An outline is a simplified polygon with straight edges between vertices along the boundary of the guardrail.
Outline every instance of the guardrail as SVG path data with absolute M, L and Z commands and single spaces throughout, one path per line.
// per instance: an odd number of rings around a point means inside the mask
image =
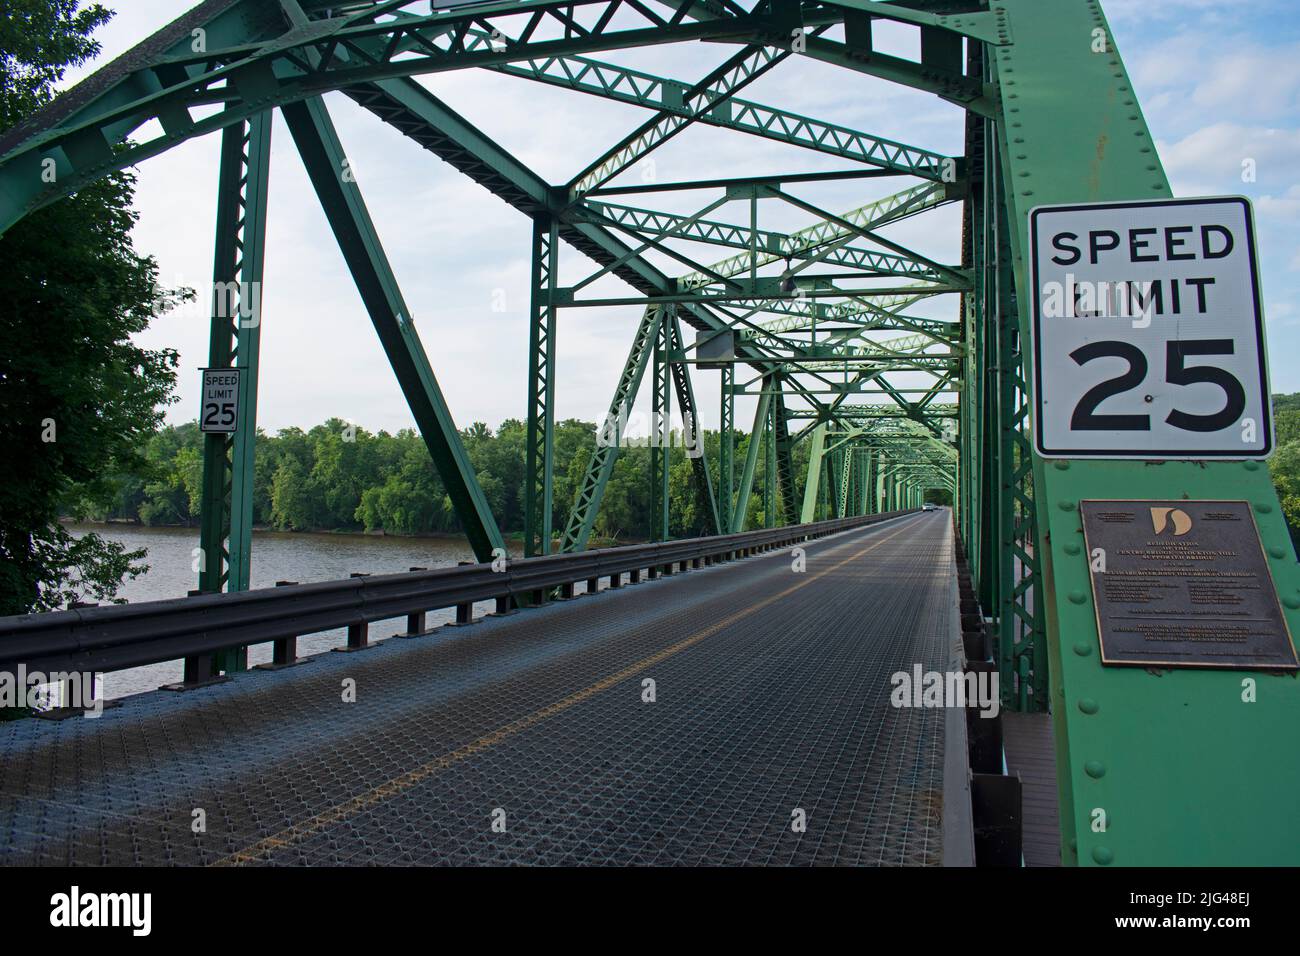
M 30 672 L 107 672 L 185 658 L 185 686 L 197 686 L 213 678 L 212 654 L 274 641 L 276 666 L 295 662 L 297 637 L 347 626 L 350 649 L 366 647 L 368 623 L 407 616 L 410 636 L 422 633 L 425 611 L 456 607 L 458 623 L 469 623 L 474 602 L 496 600 L 498 613 L 558 589 L 563 597 L 573 597 L 576 582 L 585 580 L 591 592 L 605 576 L 617 587 L 627 573 L 635 583 L 644 569 L 652 577 L 783 547 L 849 529 L 915 513 L 909 510 L 742 533 L 513 560 L 501 571 L 486 563 L 425 571 L 354 577 L 350 579 L 130 604 L 101 606 L 0 618 L 0 671 L 15 672 L 21 664 Z

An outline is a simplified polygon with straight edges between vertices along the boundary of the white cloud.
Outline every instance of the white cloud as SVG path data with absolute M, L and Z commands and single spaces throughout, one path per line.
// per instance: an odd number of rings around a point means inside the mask
M 1265 190 L 1285 192 L 1294 188 L 1298 171 L 1296 156 L 1300 154 L 1300 128 L 1284 129 L 1245 126 L 1230 122 L 1220 122 L 1203 127 L 1175 142 L 1156 141 L 1158 150 L 1176 193 L 1187 194 Z M 1242 176 L 1253 168 L 1254 185 Z
M 524 216 L 339 94 L 329 96 L 329 105 L 429 357 L 459 425 L 525 414 L 526 317 L 530 223 Z M 1198 0 L 1171 5 L 1111 0 L 1106 5 L 1153 131 L 1162 136 L 1161 153 L 1177 192 L 1241 193 L 1240 162 L 1246 156 L 1257 160 L 1256 204 L 1263 248 L 1281 256 L 1270 290 L 1284 301 L 1292 295 L 1282 264 L 1295 268 L 1300 257 L 1290 253 L 1300 197 L 1293 183 L 1299 146 L 1300 46 L 1238 37 L 1238 27 L 1204 28 L 1245 4 Z M 409 414 L 282 121 L 274 133 L 265 289 L 260 414 L 264 426 L 311 425 L 332 414 L 388 430 L 412 424 Z M 564 182 L 651 114 L 635 107 L 478 70 L 438 75 L 420 82 L 550 182 Z M 929 96 L 797 56 L 750 85 L 741 96 L 942 152 L 958 154 L 962 146 L 962 112 Z M 158 257 L 163 279 L 203 288 L 210 280 L 218 139 L 211 137 L 178 147 L 140 166 L 138 248 Z M 560 311 L 558 415 L 594 419 L 604 412 L 641 309 L 630 306 Z M 702 125 L 689 130 L 654 152 L 656 178 L 661 181 L 851 167 L 846 160 Z M 180 348 L 184 370 L 175 421 L 194 417 L 196 368 L 206 364 L 207 320 L 194 312 L 159 319 L 143 339 L 147 344 Z M 693 43 L 615 52 L 601 58 L 690 81 L 735 52 L 733 46 Z M 176 15 L 174 0 L 110 0 L 120 14 L 102 34 L 105 58 L 118 55 Z M 952 210 L 900 223 L 888 235 L 939 260 L 956 260 L 960 218 Z M 791 191 L 831 210 L 844 211 L 907 184 L 896 180 L 857 180 Z M 785 230 L 807 224 L 807 214 L 769 199 L 760 204 L 761 224 Z M 696 390 L 708 424 L 717 420 L 717 373 L 697 373 Z M 566 250 L 560 281 L 568 283 L 594 268 L 583 257 Z M 690 212 L 717 194 L 692 193 L 664 206 Z M 954 317 L 955 298 L 927 304 L 925 314 Z M 711 217 L 744 222 L 743 204 L 730 204 Z M 492 312 L 492 292 L 506 292 L 507 312 Z M 600 284 L 598 295 L 619 294 L 617 282 Z M 622 196 L 615 201 L 652 205 L 641 196 Z M 1175 23 L 1182 32 L 1170 37 L 1159 32 Z M 1270 315 L 1289 321 L 1279 306 Z

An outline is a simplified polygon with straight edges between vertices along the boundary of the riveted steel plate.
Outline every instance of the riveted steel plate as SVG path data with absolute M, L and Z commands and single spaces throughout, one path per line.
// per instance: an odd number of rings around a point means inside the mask
M 1175 500 L 1090 500 L 1080 504 L 1104 664 L 1239 669 L 1297 670 L 1297 658 L 1248 501 Z

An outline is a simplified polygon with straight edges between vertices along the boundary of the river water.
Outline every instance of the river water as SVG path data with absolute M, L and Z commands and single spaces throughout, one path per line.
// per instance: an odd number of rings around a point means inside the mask
M 272 587 L 281 580 L 305 583 L 342 579 L 353 573 L 379 574 L 408 571 L 411 567 L 453 567 L 460 561 L 474 559 L 468 540 L 462 537 L 396 537 L 355 534 L 327 534 L 255 531 L 253 537 L 252 588 Z M 106 539 L 120 542 L 131 550 L 147 548 L 149 572 L 124 583 L 117 595 L 132 603 L 183 597 L 197 585 L 197 574 L 193 569 L 195 549 L 199 547 L 199 529 L 138 527 L 130 525 L 86 523 L 70 528 L 75 536 L 92 530 Z M 182 663 L 176 661 L 105 674 L 100 692 L 108 699 L 150 690 L 182 679 Z M 346 643 L 344 628 L 299 638 L 298 656 L 321 653 Z M 372 642 L 405 630 L 405 618 L 390 622 L 372 622 L 368 635 Z M 249 648 L 249 666 L 271 661 L 272 647 L 268 644 Z M 428 626 L 451 621 L 453 609 L 428 612 Z M 515 557 L 522 553 L 513 542 L 509 547 Z M 486 604 L 476 614 L 492 609 Z

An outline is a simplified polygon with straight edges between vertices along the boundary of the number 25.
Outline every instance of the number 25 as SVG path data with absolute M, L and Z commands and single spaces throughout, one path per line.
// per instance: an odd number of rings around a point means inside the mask
M 1170 411 L 1165 420 L 1168 424 L 1183 430 L 1203 433 L 1218 431 L 1234 424 L 1245 410 L 1246 398 L 1244 388 L 1237 378 L 1225 370 L 1210 366 L 1187 367 L 1184 360 L 1189 356 L 1234 354 L 1235 345 L 1231 338 L 1187 341 L 1168 341 L 1166 351 L 1166 383 L 1183 386 L 1204 383 L 1216 384 L 1226 395 L 1225 405 L 1220 411 L 1207 415 L 1192 414 L 1175 409 Z M 1142 384 L 1149 370 L 1145 353 L 1135 345 L 1120 341 L 1102 341 L 1083 345 L 1069 355 L 1080 366 L 1099 358 L 1112 357 L 1124 359 L 1129 365 L 1128 371 L 1093 387 L 1082 396 L 1072 415 L 1071 428 L 1078 431 L 1150 431 L 1150 416 L 1145 414 L 1097 414 L 1096 409 L 1104 399 L 1132 390 Z

